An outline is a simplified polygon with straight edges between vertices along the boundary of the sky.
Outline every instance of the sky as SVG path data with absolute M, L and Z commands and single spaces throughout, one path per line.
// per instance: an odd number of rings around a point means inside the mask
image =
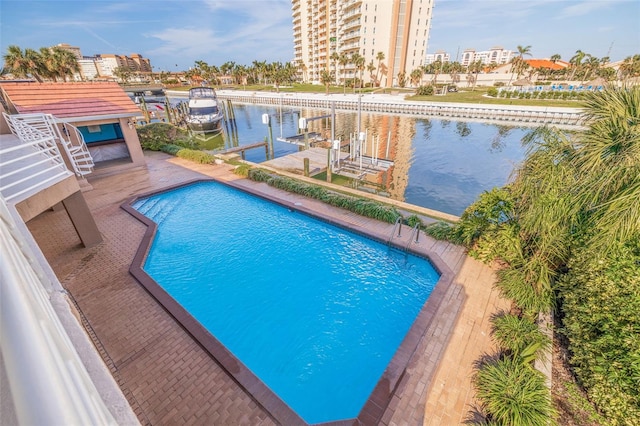
M 293 32 L 290 0 L 130 0 L 124 1 L 90 0 L 42 1 L 20 0 L 0 0 L 0 50 L 5 54 L 9 45 L 37 49 L 62 43 L 79 47 L 84 55 L 138 53 L 151 60 L 154 71 L 180 71 L 189 69 L 199 60 L 218 66 L 228 61 L 250 66 L 253 61 L 290 61 L 293 57 Z M 559 53 L 563 60 L 569 60 L 578 49 L 597 57 L 609 56 L 613 62 L 640 53 L 640 0 L 435 0 L 432 24 L 427 53 L 443 50 L 449 52 L 453 61 L 466 48 L 482 51 L 497 46 L 516 51 L 518 46 L 529 46 L 533 58 L 546 58 Z

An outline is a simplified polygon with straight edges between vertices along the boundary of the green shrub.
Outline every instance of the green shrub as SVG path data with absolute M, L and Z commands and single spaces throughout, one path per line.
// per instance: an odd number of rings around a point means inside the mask
M 473 245 L 480 237 L 484 233 L 490 230 L 494 230 L 501 224 L 510 220 L 513 214 L 514 202 L 513 198 L 509 190 L 505 187 L 501 188 L 495 188 L 490 191 L 485 191 L 479 195 L 478 199 L 464 211 L 456 227 L 456 232 L 460 240 L 469 247 Z
M 463 243 L 456 232 L 455 226 L 443 221 L 439 221 L 428 225 L 424 228 L 424 233 L 438 240 L 448 241 L 458 245 Z
M 161 150 L 161 146 L 167 144 L 171 144 L 189 148 L 192 148 L 194 145 L 187 131 L 171 124 L 165 123 L 152 123 L 144 126 L 138 127 L 136 128 L 140 142 L 143 149 L 152 150 L 156 151 Z
M 189 149 L 184 148 L 184 149 L 179 150 L 176 154 L 178 157 L 202 164 L 213 164 L 215 160 L 215 156 L 211 154 L 201 151 Z
M 503 297 L 510 299 L 519 307 L 531 316 L 548 310 L 554 306 L 555 302 L 554 294 L 552 288 L 548 285 L 543 284 L 543 280 L 539 275 L 553 272 L 546 268 L 542 265 L 538 265 L 534 260 L 526 259 L 523 265 L 513 266 L 508 267 L 497 272 L 497 280 L 495 285 L 499 290 Z
M 316 199 L 336 207 L 342 208 L 359 214 L 363 216 L 390 223 L 394 223 L 397 218 L 401 216 L 399 212 L 393 207 L 381 204 L 372 200 L 332 192 L 321 186 L 311 184 L 286 177 L 271 174 L 261 169 L 251 169 L 247 176 L 252 180 L 260 182 L 265 182 L 269 185 L 279 189 Z
M 547 335 L 543 334 L 536 323 L 528 317 L 522 317 L 504 312 L 499 312 L 491 317 L 492 328 L 491 335 L 501 349 L 506 350 L 515 355 L 521 354 L 528 348 L 534 346 L 540 351 L 549 349 L 551 345 L 551 340 Z
M 560 291 L 562 302 L 564 333 L 569 341 L 569 348 L 573 354 L 571 361 L 577 376 L 586 389 L 590 399 L 609 421 L 610 425 L 640 425 L 640 315 L 640 243 L 635 241 L 625 245 L 619 244 L 604 252 L 587 249 L 580 250 L 568 265 L 570 272 L 561 280 Z
M 180 150 L 185 149 L 182 147 L 177 145 L 169 144 L 164 144 L 159 146 L 159 150 L 168 154 L 173 155 L 175 156 Z
M 260 169 L 252 168 L 249 172 L 247 177 L 252 180 L 254 181 L 261 182 L 266 182 L 271 178 L 271 174 L 263 169 Z
M 549 389 L 546 387 L 544 375 L 532 368 L 526 363 L 507 357 L 503 359 L 490 360 L 481 364 L 473 379 L 476 395 L 480 402 L 481 407 L 490 424 L 509 426 L 548 426 L 555 423 L 553 419 L 555 412 L 552 405 Z
M 413 227 L 417 225 L 419 225 L 419 227 L 422 227 L 422 222 L 420 218 L 417 215 L 413 214 L 412 214 L 405 220 L 407 225 L 411 227 Z
M 244 163 L 239 165 L 234 168 L 234 174 L 245 177 L 248 177 L 251 166 L 248 164 Z
M 492 97 L 497 97 L 498 95 L 498 89 L 494 87 L 492 87 L 488 89 L 487 94 Z
M 501 87 L 505 86 L 505 83 L 503 82 L 495 82 L 493 86 L 496 87 Z
M 430 96 L 434 94 L 434 90 L 433 86 L 429 85 L 421 85 L 423 86 L 419 86 L 416 90 L 416 94 L 422 96 Z

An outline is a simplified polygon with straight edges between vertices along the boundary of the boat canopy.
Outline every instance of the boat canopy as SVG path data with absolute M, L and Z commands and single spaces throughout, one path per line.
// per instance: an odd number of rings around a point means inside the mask
M 206 98 L 217 98 L 216 93 L 214 89 L 209 87 L 200 87 L 196 88 L 193 88 L 189 90 L 189 98 L 191 99 Z

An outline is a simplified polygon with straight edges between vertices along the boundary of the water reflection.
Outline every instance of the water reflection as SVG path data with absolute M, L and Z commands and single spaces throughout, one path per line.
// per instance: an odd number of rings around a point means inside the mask
M 513 168 L 525 155 L 520 141 L 529 129 L 502 125 L 388 115 L 362 113 L 360 129 L 368 135 L 363 147 L 364 156 L 393 160 L 393 165 L 386 170 L 375 174 L 366 174 L 361 183 L 371 190 L 388 195 L 394 199 L 445 212 L 458 215 L 483 191 L 506 183 Z M 216 140 L 203 142 L 203 148 L 213 150 L 251 144 L 263 141 L 269 137 L 268 127 L 262 123 L 261 114 L 270 114 L 274 143 L 274 156 L 280 157 L 299 150 L 299 146 L 276 140 L 277 138 L 296 135 L 299 117 L 310 118 L 329 114 L 327 110 L 256 105 L 233 103 L 235 120 L 225 126 L 225 131 Z M 335 122 L 335 138 L 346 142 L 357 132 L 357 112 L 337 112 Z M 309 131 L 318 133 L 327 138 L 331 137 L 331 118 L 325 118 L 309 122 Z M 266 160 L 265 149 L 247 150 L 246 160 L 258 163 Z

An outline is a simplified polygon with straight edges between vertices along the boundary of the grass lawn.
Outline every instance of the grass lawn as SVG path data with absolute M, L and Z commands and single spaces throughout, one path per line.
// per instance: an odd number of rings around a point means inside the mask
M 406 98 L 407 100 L 418 101 L 438 102 L 465 103 L 481 104 L 504 105 L 535 106 L 545 106 L 568 107 L 579 108 L 584 107 L 583 102 L 576 100 L 548 100 L 526 99 L 520 99 L 492 98 L 484 96 L 489 88 L 483 87 L 478 87 L 473 91 L 467 89 L 463 89 L 458 92 L 450 92 L 445 95 L 421 96 L 410 96 Z

